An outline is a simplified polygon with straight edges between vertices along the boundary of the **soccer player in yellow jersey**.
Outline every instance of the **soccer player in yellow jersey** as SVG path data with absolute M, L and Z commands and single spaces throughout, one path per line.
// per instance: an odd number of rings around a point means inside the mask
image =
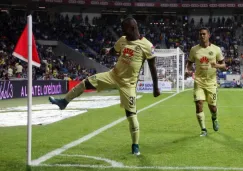
M 140 70 L 143 65 L 144 61 L 147 60 L 149 65 L 153 82 L 153 93 L 154 97 L 160 96 L 160 92 L 158 88 L 158 82 L 157 73 L 155 65 L 155 58 L 153 55 L 153 44 L 144 37 L 140 37 L 136 20 L 130 17 L 123 20 L 122 25 L 122 30 L 124 34 L 115 44 L 114 47 L 109 50 L 109 54 L 115 54 L 119 53 L 119 57 L 117 62 L 113 69 L 107 72 L 99 73 L 88 78 L 84 80 L 70 91 L 66 95 L 64 99 L 56 99 L 53 97 L 49 97 L 50 103 L 58 105 L 61 110 L 64 109 L 71 100 L 81 95 L 85 89 L 96 89 L 97 91 L 101 91 L 107 89 L 115 88 L 119 90 L 120 96 L 120 104 L 125 110 L 129 125 L 132 141 L 132 154 L 140 155 L 139 146 L 139 125 L 136 113 L 137 112 L 136 105 L 136 88 L 139 74 Z
M 196 71 L 195 70 L 194 91 L 194 98 L 196 109 L 196 114 L 199 124 L 201 128 L 201 132 L 200 136 L 207 136 L 207 130 L 205 124 L 205 116 L 203 110 L 203 101 L 207 101 L 209 109 L 212 115 L 211 115 L 213 126 L 214 131 L 218 131 L 219 127 L 217 116 L 217 82 L 216 69 L 220 69 L 224 70 L 226 67 L 223 56 L 221 50 L 217 45 L 211 44 L 209 40 L 210 36 L 210 31 L 206 28 L 201 28 L 199 31 L 200 44 L 197 45 L 191 48 L 188 61 L 186 67 L 186 72 L 187 76 L 192 74 L 192 64 L 195 63 Z

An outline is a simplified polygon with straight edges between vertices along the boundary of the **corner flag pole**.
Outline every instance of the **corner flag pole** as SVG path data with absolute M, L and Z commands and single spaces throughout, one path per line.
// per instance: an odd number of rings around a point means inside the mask
M 41 63 L 40 59 L 39 58 L 34 36 L 32 32 L 32 17 L 30 14 L 27 18 L 27 23 L 16 45 L 14 50 L 13 55 L 23 61 L 28 62 L 28 97 L 27 124 L 27 165 L 30 166 L 31 164 L 31 149 L 32 143 L 31 145 L 32 139 L 32 65 L 37 66 L 35 67 L 40 67 Z
M 30 14 L 28 17 L 28 23 L 27 21 L 28 27 L 28 102 L 27 125 L 27 165 L 30 166 L 31 164 L 31 158 L 32 140 L 32 17 Z

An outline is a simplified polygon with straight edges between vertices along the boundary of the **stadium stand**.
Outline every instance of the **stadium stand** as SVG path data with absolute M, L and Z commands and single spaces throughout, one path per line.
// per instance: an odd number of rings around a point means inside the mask
M 198 28 L 206 26 L 211 30 L 211 42 L 220 46 L 224 54 L 228 68 L 227 72 L 218 72 L 218 78 L 225 79 L 226 74 L 241 74 L 240 67 L 240 60 L 241 56 L 238 53 L 238 46 L 242 40 L 236 37 L 236 30 L 241 26 L 232 18 L 210 18 L 208 22 L 201 19 L 199 23 L 195 23 L 193 19 L 186 22 L 180 18 L 171 17 L 163 20 L 157 20 L 153 18 L 149 18 L 144 21 L 138 20 L 141 35 L 147 37 L 156 46 L 164 48 L 171 48 L 180 47 L 186 54 L 187 59 L 190 48 L 196 44 Z M 92 59 L 108 68 L 112 68 L 116 62 L 118 57 L 101 55 L 102 48 L 108 48 L 113 46 L 117 38 L 122 35 L 119 23 L 124 16 L 104 16 L 100 18 L 94 17 L 91 25 L 87 17 L 79 15 L 75 15 L 71 18 L 56 13 L 55 19 L 51 22 L 49 18 L 44 18 L 34 14 L 34 33 L 37 39 L 48 40 L 57 40 L 61 41 L 70 47 L 78 51 L 88 58 Z M 3 79 L 26 77 L 27 64 L 19 61 L 11 55 L 15 44 L 24 26 L 24 16 L 18 16 L 5 13 L 1 13 L 0 20 L 1 41 L 0 52 L 0 78 Z M 48 46 L 38 45 L 39 54 L 42 60 L 42 67 L 34 69 L 34 79 L 64 79 L 81 80 L 88 76 L 96 73 L 96 68 L 85 68 L 80 65 L 73 62 L 74 61 L 67 60 L 65 56 L 56 56 L 52 51 L 52 47 Z M 10 29 L 2 26 L 8 25 Z

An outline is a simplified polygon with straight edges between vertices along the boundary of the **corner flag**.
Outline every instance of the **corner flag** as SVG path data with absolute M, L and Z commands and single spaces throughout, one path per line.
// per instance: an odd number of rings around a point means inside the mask
M 14 56 L 26 62 L 28 62 L 28 24 L 27 24 L 24 29 L 24 30 L 21 35 L 18 41 L 14 50 L 13 55 Z M 32 34 L 32 65 L 37 66 L 35 67 L 40 67 L 40 61 L 37 50 L 35 40 L 33 33 Z

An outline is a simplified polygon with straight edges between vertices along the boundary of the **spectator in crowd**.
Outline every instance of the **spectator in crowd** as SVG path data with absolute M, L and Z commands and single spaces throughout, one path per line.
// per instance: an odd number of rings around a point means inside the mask
M 13 77 L 13 70 L 11 65 L 8 65 L 8 77 Z
M 16 77 L 18 78 L 22 77 L 23 67 L 21 64 L 22 63 L 16 63 L 15 65 L 16 69 L 15 67 L 16 71 Z

